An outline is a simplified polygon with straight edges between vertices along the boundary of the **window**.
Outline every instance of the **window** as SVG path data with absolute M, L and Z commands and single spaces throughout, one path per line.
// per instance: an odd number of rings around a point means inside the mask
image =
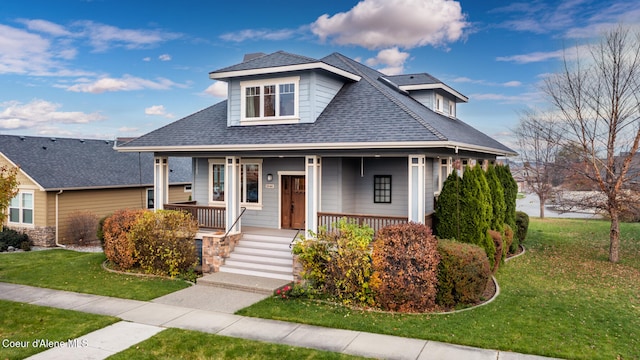
M 192 185 L 184 185 L 184 191 L 185 193 L 189 193 L 192 192 Z
M 22 224 L 33 225 L 34 200 L 34 196 L 33 192 L 19 192 L 15 197 L 11 199 L 9 206 L 9 222 L 12 223 Z
M 272 120 L 285 119 L 290 120 L 298 116 L 298 93 L 299 77 L 284 78 L 268 80 L 261 80 L 241 82 L 241 89 L 243 96 L 241 100 L 242 104 L 243 112 L 241 116 L 241 120 L 249 121 L 262 120 Z
M 451 117 L 455 117 L 456 116 L 455 111 L 455 102 L 451 101 L 448 102 L 449 106 L 449 114 Z
M 219 163 L 211 163 L 210 186 L 210 201 L 215 202 L 224 202 L 225 198 L 224 199 L 225 187 L 224 185 L 225 181 L 225 166 L 221 159 Z
M 451 165 L 451 160 L 450 158 L 440 159 L 439 181 L 438 184 L 438 191 L 440 191 L 441 190 L 443 185 L 450 173 L 452 168 Z
M 152 188 L 148 188 L 146 193 L 147 193 L 146 209 L 153 209 L 155 208 L 154 201 L 154 189 Z
M 252 205 L 261 205 L 261 195 L 260 191 L 262 184 L 262 165 L 261 160 L 242 160 L 240 171 L 240 198 L 241 203 Z M 224 160 L 220 159 L 209 159 L 210 166 L 209 181 L 210 188 L 209 197 L 209 203 L 223 203 L 225 200 L 225 167 Z
M 374 203 L 391 203 L 391 193 L 392 189 L 391 184 L 391 175 L 374 175 Z
M 435 109 L 436 111 L 443 112 L 444 110 L 444 100 L 442 96 L 437 94 L 436 93 L 435 100 Z

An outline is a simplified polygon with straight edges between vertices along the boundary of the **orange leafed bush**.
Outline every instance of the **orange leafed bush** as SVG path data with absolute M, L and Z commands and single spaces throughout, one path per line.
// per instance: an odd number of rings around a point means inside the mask
M 134 255 L 135 247 L 133 242 L 128 235 L 131 229 L 146 210 L 136 209 L 124 209 L 116 212 L 105 220 L 103 225 L 104 243 L 104 251 L 107 259 L 122 269 L 131 269 L 137 262 Z
M 437 248 L 437 240 L 427 225 L 414 223 L 386 227 L 379 231 L 373 246 L 372 263 L 374 272 L 371 282 L 376 302 L 383 310 L 406 312 L 424 312 L 434 309 L 438 282 L 437 271 L 440 260 Z

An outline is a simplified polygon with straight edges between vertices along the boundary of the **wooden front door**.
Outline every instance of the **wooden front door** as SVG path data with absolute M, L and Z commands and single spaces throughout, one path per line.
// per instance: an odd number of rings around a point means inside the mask
M 282 198 L 281 199 L 281 228 L 288 229 L 305 229 L 305 177 L 297 175 L 283 175 L 281 179 L 282 180 L 281 189 Z

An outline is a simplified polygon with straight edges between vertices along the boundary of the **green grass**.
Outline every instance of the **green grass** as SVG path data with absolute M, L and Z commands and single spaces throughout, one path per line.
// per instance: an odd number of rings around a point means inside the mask
M 588 220 L 543 220 L 532 218 L 526 243 L 527 254 L 504 264 L 496 275 L 502 292 L 494 302 L 474 310 L 448 315 L 404 315 L 352 310 L 336 305 L 299 300 L 282 301 L 276 298 L 270 298 L 238 312 L 243 315 L 290 321 L 325 326 L 433 340 L 479 347 L 573 359 L 640 359 L 640 224 L 622 224 L 622 260 L 618 265 L 607 262 L 609 222 Z
M 17 347 L 3 346 L 0 342 L 0 359 L 21 359 L 48 349 L 45 347 L 33 347 L 33 340 L 66 341 L 99 329 L 119 321 L 117 318 L 83 313 L 79 312 L 32 305 L 0 300 L 0 341 L 26 342 L 27 347 Z
M 144 359 L 290 359 L 294 360 L 303 359 L 364 359 L 359 357 L 304 348 L 226 337 L 210 334 L 177 329 L 168 329 L 149 339 L 107 359 L 113 360 Z
M 52 250 L 5 254 L 0 254 L 0 282 L 14 283 L 54 289 L 140 300 L 146 301 L 188 287 L 188 283 L 178 280 L 118 274 L 105 271 L 101 266 L 105 259 L 104 253 L 85 253 L 58 249 Z

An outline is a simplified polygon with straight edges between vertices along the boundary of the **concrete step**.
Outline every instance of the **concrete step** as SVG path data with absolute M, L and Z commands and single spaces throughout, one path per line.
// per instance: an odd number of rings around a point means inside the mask
M 288 246 L 292 242 L 293 238 L 289 238 L 285 237 L 268 235 L 254 234 L 248 234 L 244 233 L 241 240 L 261 242 L 271 243 L 278 244 L 285 244 Z
M 293 264 L 293 259 L 290 253 L 287 254 L 283 253 L 282 254 L 278 253 L 273 256 L 255 255 L 240 253 L 236 252 L 232 252 L 227 260 L 227 261 L 232 260 L 246 262 L 258 263 L 266 261 L 271 264 L 283 265 L 291 267 Z
M 248 240 L 242 239 L 237 243 L 236 247 L 251 248 L 264 249 L 271 250 L 290 251 L 289 244 L 287 243 L 281 243 L 261 241 L 253 240 Z
M 275 249 L 276 250 L 270 249 L 255 248 L 247 247 L 242 246 L 244 245 L 236 246 L 232 254 L 241 254 L 258 256 L 262 257 L 285 258 L 292 258 L 292 255 L 290 249 L 287 249 L 287 251 Z
M 278 279 L 285 280 L 289 282 L 293 281 L 292 271 L 290 269 L 287 273 L 281 272 L 272 272 L 260 271 L 252 269 L 248 269 L 243 267 L 233 267 L 224 265 L 220 267 L 220 272 L 237 274 L 248 275 L 256 277 L 260 277 L 274 279 Z
M 196 284 L 217 287 L 235 290 L 246 291 L 268 295 L 273 294 L 275 290 L 289 283 L 292 280 L 286 279 L 266 278 L 262 276 L 253 276 L 245 274 L 240 274 L 228 272 L 218 272 L 216 273 L 208 274 L 198 279 Z
M 244 268 L 259 271 L 270 272 L 287 273 L 291 273 L 292 265 L 273 264 L 270 260 L 271 259 L 265 258 L 255 262 L 240 261 L 229 258 L 225 260 L 224 268 L 225 267 Z

